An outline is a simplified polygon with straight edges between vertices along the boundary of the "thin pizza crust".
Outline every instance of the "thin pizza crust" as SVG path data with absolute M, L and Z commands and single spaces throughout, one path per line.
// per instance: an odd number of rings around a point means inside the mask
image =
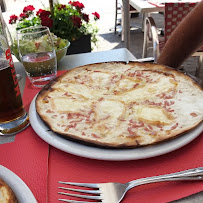
M 180 72 L 161 65 L 132 62 L 128 64 L 122 63 L 105 63 L 93 64 L 75 68 L 65 73 L 54 80 L 42 89 L 39 93 L 36 100 L 36 108 L 37 112 L 44 122 L 55 132 L 62 135 L 79 141 L 83 141 L 101 146 L 114 147 L 135 147 L 149 145 L 153 144 L 173 138 L 193 128 L 202 122 L 203 118 L 203 90 L 188 76 Z

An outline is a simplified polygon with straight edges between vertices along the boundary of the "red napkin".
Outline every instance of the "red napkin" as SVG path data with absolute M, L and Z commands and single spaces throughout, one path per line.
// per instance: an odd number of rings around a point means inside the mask
M 157 7 L 164 7 L 165 6 L 164 3 L 160 3 L 159 1 L 149 1 L 147 2 Z
M 124 183 L 134 179 L 175 172 L 192 168 L 203 166 L 203 152 L 202 148 L 203 144 L 203 138 L 201 135 L 189 144 L 176 151 L 157 157 L 143 160 L 127 161 L 107 161 L 93 160 L 86 158 L 79 157 L 63 152 L 52 147 L 50 148 L 49 167 L 48 197 L 48 202 L 52 203 L 57 202 L 57 198 L 64 198 L 64 196 L 57 194 L 59 184 L 58 181 L 87 182 L 119 182 Z M 202 181 L 195 181 L 191 182 L 168 182 L 139 186 L 130 190 L 124 198 L 123 203 L 133 203 L 136 201 L 137 203 L 156 202 L 154 203 L 163 202 L 168 202 L 174 200 L 176 200 L 203 190 L 203 186 Z
M 23 180 L 30 189 L 38 202 L 46 202 L 47 177 L 48 163 L 48 153 L 49 145 L 46 143 L 35 134 L 31 126 L 30 126 L 20 133 L 17 134 L 14 142 L 6 144 L 0 144 L 0 164 L 6 167 L 12 171 Z M 24 91 L 23 99 L 24 105 L 27 111 L 28 111 L 30 103 L 35 95 L 40 90 L 31 88 L 29 81 L 26 81 L 26 87 Z

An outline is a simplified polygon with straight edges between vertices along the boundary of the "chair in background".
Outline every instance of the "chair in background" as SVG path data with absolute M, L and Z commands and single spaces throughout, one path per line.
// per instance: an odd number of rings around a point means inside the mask
M 119 25 L 119 30 L 121 28 L 121 24 L 122 12 L 122 2 L 117 0 L 115 0 L 115 20 L 114 33 L 116 33 L 118 28 Z
M 153 18 L 152 17 L 148 17 L 145 19 L 144 32 L 143 54 L 142 57 L 144 58 L 148 56 L 149 52 L 152 54 L 155 60 L 156 61 L 160 53 L 164 46 L 166 41 L 167 41 L 171 34 L 177 26 L 188 13 L 195 7 L 197 3 L 183 2 L 180 2 L 176 3 L 165 3 L 165 21 L 164 36 L 159 36 L 158 34 L 156 25 Z M 195 76 L 199 76 L 201 65 L 202 67 L 203 59 L 203 45 L 198 51 L 193 54 L 193 56 L 198 56 L 199 58 L 198 66 L 196 70 Z M 185 42 L 188 43 L 190 42 Z M 175 49 L 175 44 L 174 47 Z

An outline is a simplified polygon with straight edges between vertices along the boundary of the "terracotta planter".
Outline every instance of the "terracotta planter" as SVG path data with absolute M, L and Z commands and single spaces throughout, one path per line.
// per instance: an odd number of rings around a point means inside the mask
M 78 40 L 72 41 L 70 46 L 67 51 L 67 55 L 82 53 L 92 52 L 91 51 L 91 35 L 89 34 L 90 35 L 85 35 L 81 36 Z

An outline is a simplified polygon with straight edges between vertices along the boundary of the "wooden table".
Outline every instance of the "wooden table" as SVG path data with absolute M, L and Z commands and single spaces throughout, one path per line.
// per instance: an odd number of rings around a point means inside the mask
M 141 13 L 145 13 L 148 14 L 152 12 L 163 12 L 164 10 L 164 6 L 162 7 L 158 7 L 149 3 L 148 1 L 144 0 L 129 0 L 129 4 L 139 12 Z
M 143 23 L 145 17 L 150 15 L 151 12 L 162 12 L 164 11 L 164 7 L 158 7 L 149 3 L 147 2 L 149 1 L 141 0 L 123 0 L 123 8 L 124 16 L 123 14 L 124 34 L 124 43 L 126 48 L 129 49 L 130 45 L 130 14 L 129 16 L 130 5 L 134 8 L 139 12 L 143 14 Z M 143 28 L 143 24 L 142 26 L 142 30 L 144 30 Z
M 124 40 L 125 46 L 128 50 L 129 49 L 130 35 L 130 24 L 129 5 L 130 5 L 138 11 L 138 12 L 143 14 L 143 23 L 145 19 L 145 18 L 149 16 L 153 12 L 164 12 L 165 8 L 164 6 L 157 6 L 149 3 L 148 0 L 123 0 L 124 14 Z M 197 2 L 197 0 L 187 0 L 185 1 L 192 2 Z M 142 22 L 142 32 L 144 29 L 144 25 Z M 173 3 L 174 0 L 172 0 Z

